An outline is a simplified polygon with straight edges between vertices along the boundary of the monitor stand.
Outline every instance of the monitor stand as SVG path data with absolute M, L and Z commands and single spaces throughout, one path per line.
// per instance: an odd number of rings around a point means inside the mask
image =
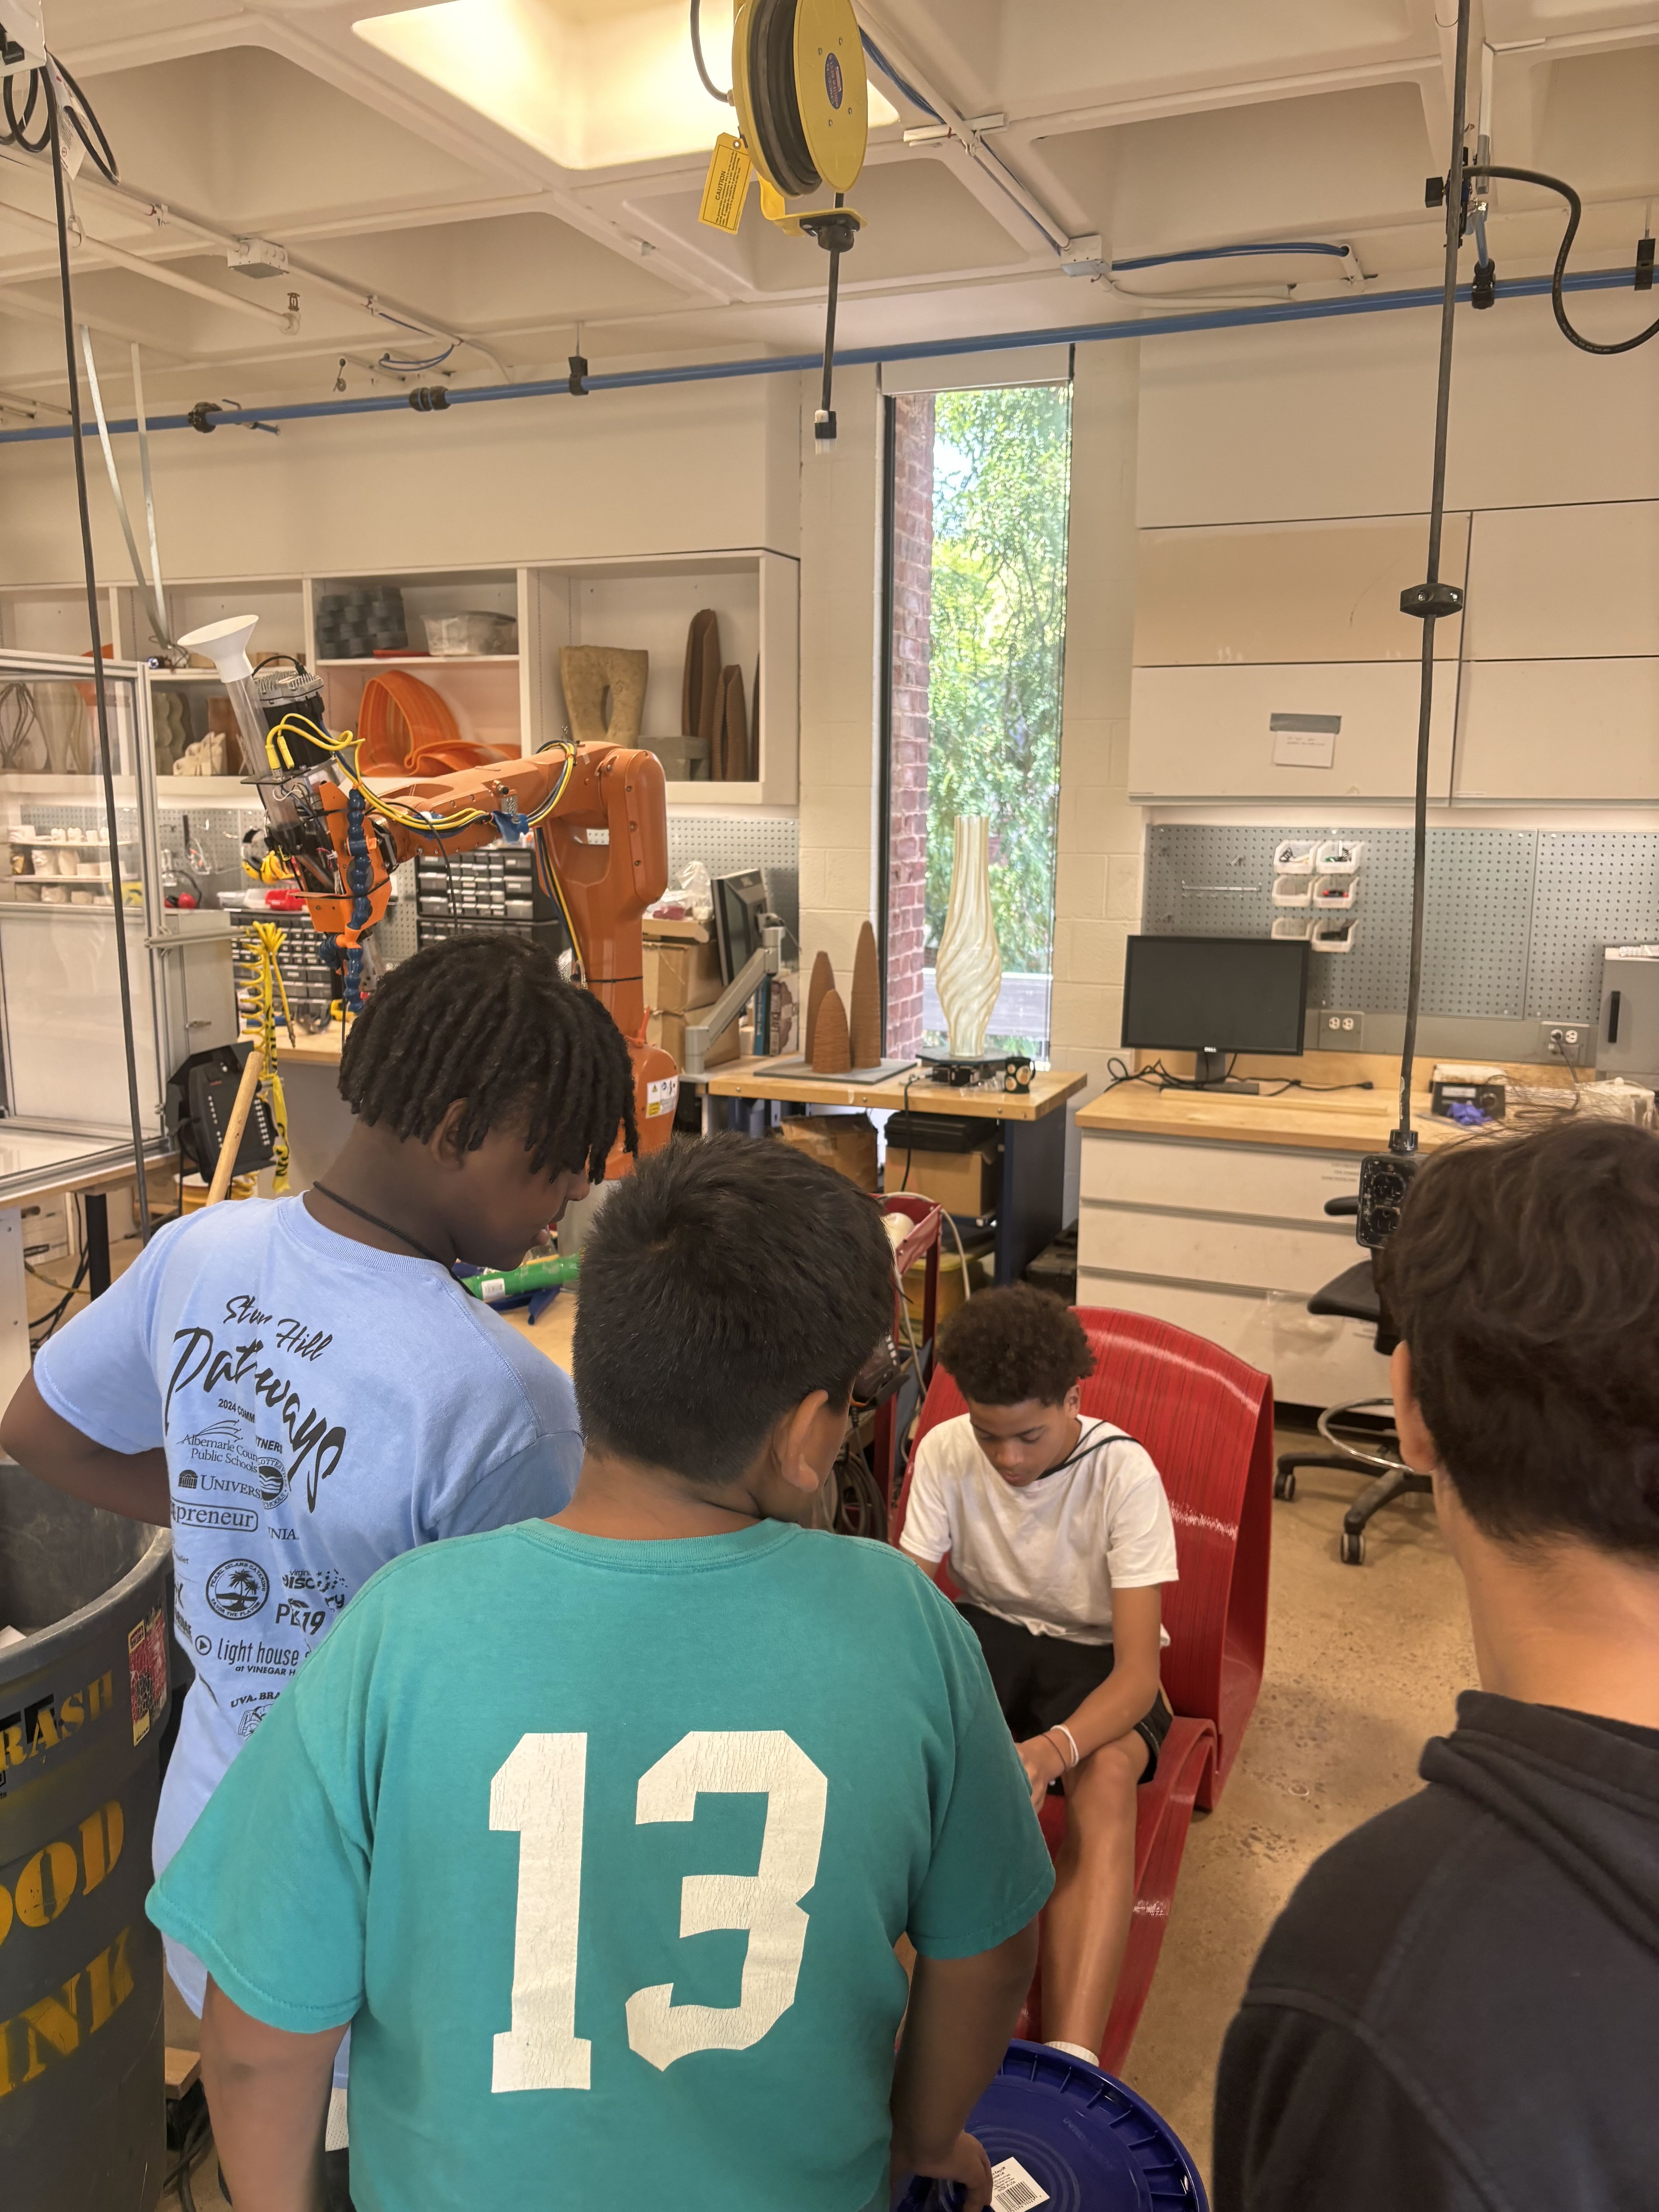
M 1229 1054 L 1215 1048 L 1200 1048 L 1196 1050 L 1194 1087 L 1203 1091 L 1246 1095 L 1260 1095 L 1260 1085 L 1255 1080 L 1228 1078 L 1226 1074 Z

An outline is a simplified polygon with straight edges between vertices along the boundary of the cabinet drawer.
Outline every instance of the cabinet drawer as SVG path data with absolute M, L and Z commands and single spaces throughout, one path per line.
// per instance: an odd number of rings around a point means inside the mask
M 1146 1137 L 1105 1135 L 1085 1132 L 1081 1147 L 1080 1195 L 1084 1199 L 1288 1221 L 1322 1222 L 1326 1199 L 1358 1190 L 1359 1156 L 1313 1153 L 1242 1145 L 1211 1145 Z
M 1414 790 L 1419 665 L 1402 661 L 1135 668 L 1132 679 L 1128 795 L 1133 799 L 1218 799 L 1230 797 L 1407 799 Z M 1283 713 L 1340 718 L 1329 767 L 1307 765 L 1306 757 L 1278 761 L 1271 717 Z M 1448 668 L 1436 686 L 1431 738 L 1430 798 L 1442 800 L 1449 795 L 1457 685 Z
M 1659 657 L 1472 662 L 1463 670 L 1455 789 L 1458 798 L 1534 799 L 1574 804 L 1599 800 L 1643 800 L 1650 804 L 1659 782 Z
M 1353 1263 L 1358 1253 L 1350 1221 L 1292 1227 L 1217 1215 L 1176 1213 L 1089 1201 L 1079 1211 L 1079 1266 L 1180 1281 L 1285 1291 L 1306 1298 Z

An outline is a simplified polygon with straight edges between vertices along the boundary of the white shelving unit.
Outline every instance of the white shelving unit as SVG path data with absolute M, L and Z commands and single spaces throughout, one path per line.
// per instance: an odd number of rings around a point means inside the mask
M 568 726 L 557 663 L 561 645 L 587 643 L 646 648 L 651 659 L 644 736 L 678 735 L 687 632 L 693 615 L 711 607 L 720 617 L 722 664 L 741 668 L 757 774 L 744 781 L 672 781 L 667 790 L 671 809 L 726 813 L 793 809 L 799 796 L 799 562 L 768 549 L 752 547 L 597 561 L 174 582 L 166 587 L 166 615 L 174 635 L 234 614 L 258 614 L 253 653 L 300 655 L 322 676 L 331 726 L 354 727 L 366 684 L 377 671 L 400 670 L 430 685 L 447 702 L 462 735 L 510 755 L 533 751 Z M 318 660 L 317 608 L 324 593 L 392 586 L 402 595 L 412 648 L 422 635 L 422 617 L 477 610 L 512 615 L 519 623 L 519 653 L 458 656 L 403 653 Z M 65 585 L 0 588 L 0 646 L 78 657 L 90 647 L 84 592 Z M 122 660 L 141 660 L 156 647 L 141 594 L 130 585 L 112 585 L 100 594 L 105 638 Z M 161 802 L 208 807 L 248 805 L 252 794 L 240 777 L 159 777 Z M 206 730 L 206 701 L 221 688 L 211 669 L 150 669 L 144 675 L 149 691 L 175 690 L 188 701 L 192 734 Z M 62 777 L 51 780 L 52 791 L 71 797 Z

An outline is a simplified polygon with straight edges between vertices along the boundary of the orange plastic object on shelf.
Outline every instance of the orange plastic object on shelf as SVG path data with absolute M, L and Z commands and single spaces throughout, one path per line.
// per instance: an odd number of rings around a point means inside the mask
M 486 765 L 496 757 L 492 749 L 463 738 L 449 705 L 433 687 L 403 671 L 390 669 L 370 677 L 364 687 L 357 722 L 357 769 L 363 775 L 439 774 Z

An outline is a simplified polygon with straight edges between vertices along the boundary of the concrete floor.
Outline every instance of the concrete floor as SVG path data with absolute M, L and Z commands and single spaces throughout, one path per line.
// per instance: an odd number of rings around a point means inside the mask
M 1455 1695 L 1476 1682 L 1461 1579 L 1439 1536 L 1429 1497 L 1401 1499 L 1371 1523 L 1364 1567 L 1341 1565 L 1336 1551 L 1342 1516 L 1358 1486 L 1338 1471 L 1301 1470 L 1296 1501 L 1274 1504 L 1268 1648 L 1261 1698 L 1218 1808 L 1194 1820 L 1158 1969 L 1124 2076 L 1171 2124 L 1208 2179 L 1213 2082 L 1221 2042 L 1261 1942 L 1310 1861 L 1351 1828 L 1414 1790 L 1422 1743 L 1454 1723 Z M 1281 1449 L 1304 1440 L 1283 1431 Z
M 1213 2080 L 1221 2042 L 1261 1941 L 1308 1864 L 1340 1835 L 1417 1787 L 1416 1764 L 1425 1740 L 1452 1725 L 1455 1695 L 1476 1679 L 1459 1577 L 1439 1538 L 1427 1497 L 1406 1498 L 1373 1522 L 1363 1568 L 1339 1564 L 1337 1533 L 1356 1483 L 1337 1473 L 1309 1468 L 1299 1474 L 1297 1500 L 1275 1505 L 1268 1650 L 1261 1699 L 1218 1808 L 1194 1820 L 1158 1974 L 1124 2076 L 1172 2124 L 1208 2179 Z M 198 2166 L 194 2191 L 198 2212 L 221 2212 L 211 2152 Z M 168 2041 L 193 2046 L 196 2023 L 169 1990 Z M 1285 1431 L 1282 1449 L 1303 1439 Z

